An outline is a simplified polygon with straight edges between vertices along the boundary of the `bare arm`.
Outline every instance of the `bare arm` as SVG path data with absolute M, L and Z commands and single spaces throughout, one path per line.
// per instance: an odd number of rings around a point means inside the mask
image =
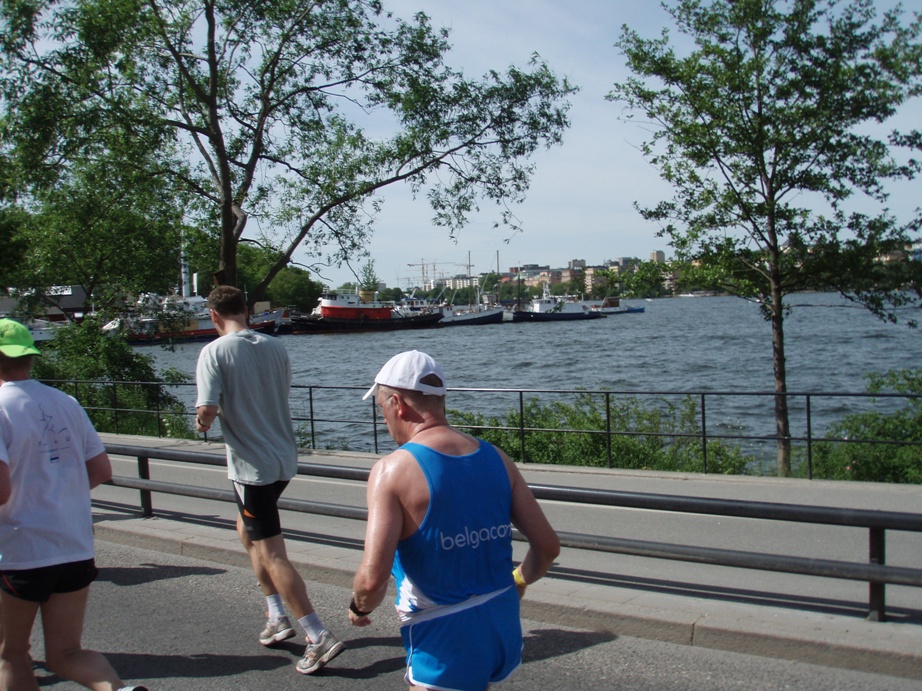
M 218 412 L 218 406 L 210 405 L 198 406 L 196 410 L 195 424 L 196 430 L 201 433 L 207 432 L 209 430 L 217 416 Z
M 102 453 L 89 459 L 86 463 L 86 468 L 91 489 L 111 479 L 112 475 L 112 469 L 110 460 L 106 452 Z
M 512 503 L 511 518 L 514 525 L 528 540 L 529 548 L 524 559 L 517 569 L 526 584 L 531 584 L 544 576 L 559 554 L 560 550 L 559 538 L 545 516 L 541 508 L 520 472 L 508 456 L 500 450 L 500 454 L 505 462 L 512 486 Z M 518 586 L 520 596 L 524 594 L 524 586 Z
M 377 462 L 371 471 L 367 489 L 368 517 L 363 559 L 354 578 L 353 596 L 356 609 L 369 613 L 381 604 L 385 597 L 396 550 L 403 528 L 403 511 L 399 497 L 400 475 L 392 457 L 385 457 Z M 350 610 L 349 617 L 354 626 L 364 626 L 370 623 L 368 616 L 359 616 Z

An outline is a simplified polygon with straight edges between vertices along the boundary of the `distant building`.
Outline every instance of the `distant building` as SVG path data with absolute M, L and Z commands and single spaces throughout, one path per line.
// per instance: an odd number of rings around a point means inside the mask
M 40 303 L 40 309 L 44 310 L 44 318 L 50 321 L 81 320 L 88 310 L 86 292 L 82 286 L 71 285 L 69 286 L 53 286 L 44 291 L 47 298 Z M 31 291 L 20 291 L 15 288 L 7 288 L 8 297 L 0 297 L 0 315 L 12 314 L 19 308 L 21 298 L 31 296 Z
M 581 282 L 583 279 L 584 271 L 585 267 L 580 267 L 576 268 L 572 267 L 565 269 L 560 272 L 560 278 L 562 283 Z
M 444 285 L 447 289 L 454 290 L 472 287 L 472 281 L 470 277 L 466 275 L 457 275 L 455 276 L 444 280 Z
M 650 253 L 650 261 L 661 263 L 665 263 L 665 252 L 663 251 L 657 250 Z
M 599 272 L 603 271 L 607 271 L 608 267 L 598 266 L 594 266 L 592 267 L 587 267 L 584 272 L 583 281 L 584 289 L 587 293 L 591 293 L 594 287 L 605 285 L 607 278 Z

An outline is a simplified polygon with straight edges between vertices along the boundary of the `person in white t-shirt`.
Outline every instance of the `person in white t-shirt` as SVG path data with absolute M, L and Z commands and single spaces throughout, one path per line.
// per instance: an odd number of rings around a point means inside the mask
M 30 378 L 35 355 L 40 355 L 27 328 L 14 320 L 0 319 L 0 689 L 38 689 L 29 657 L 30 636 L 37 613 L 41 610 L 47 668 L 61 677 L 98 691 L 145 691 L 145 687 L 124 685 L 103 654 L 81 648 L 82 630 L 90 585 L 97 575 L 89 490 L 112 477 L 111 464 L 101 441 L 82 407 L 70 396 Z
M 298 469 L 298 454 L 289 405 L 291 378 L 290 360 L 283 344 L 278 339 L 251 331 L 247 323 L 248 312 L 243 292 L 233 286 L 221 285 L 212 290 L 208 299 L 210 316 L 220 337 L 206 345 L 200 353 L 196 369 L 197 398 L 195 423 L 197 431 L 206 432 L 219 417 L 227 453 L 228 477 L 232 481 L 238 506 L 237 533 L 249 556 L 258 581 L 266 598 L 268 619 L 258 639 L 264 646 L 272 646 L 296 635 L 284 608 L 287 604 L 305 633 L 306 645 L 304 655 L 295 665 L 300 674 L 314 674 L 344 650 L 344 644 L 324 626 L 308 595 L 305 582 L 288 558 L 277 502 Z

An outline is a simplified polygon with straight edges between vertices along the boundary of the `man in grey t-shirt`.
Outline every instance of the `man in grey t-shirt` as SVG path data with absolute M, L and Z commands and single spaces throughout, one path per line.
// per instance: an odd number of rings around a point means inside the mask
M 270 646 L 296 635 L 283 608 L 286 603 L 305 631 L 308 643 L 304 656 L 297 664 L 297 672 L 313 674 L 341 652 L 344 646 L 321 622 L 309 599 L 304 581 L 288 559 L 281 528 L 277 502 L 288 483 L 297 474 L 297 451 L 288 400 L 291 381 L 290 361 L 282 342 L 248 329 L 246 302 L 241 290 L 228 286 L 218 286 L 208 297 L 210 315 L 220 337 L 202 348 L 196 368 L 197 389 L 196 430 L 205 433 L 220 416 L 227 451 L 228 475 L 233 483 L 239 511 L 237 529 L 267 600 L 268 621 L 259 638 L 263 645 Z

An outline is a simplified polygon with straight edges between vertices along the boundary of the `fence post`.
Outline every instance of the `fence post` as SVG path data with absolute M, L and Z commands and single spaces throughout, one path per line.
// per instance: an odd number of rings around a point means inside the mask
M 161 403 L 160 398 L 161 386 L 154 384 L 156 417 L 157 421 L 157 434 L 158 438 L 163 436 L 162 434 Z
M 152 503 L 152 492 L 149 490 L 140 490 L 141 514 L 143 518 L 149 518 L 153 516 Z M 140 479 L 150 480 L 149 461 L 149 457 L 138 457 L 138 474 Z
M 813 480 L 812 467 L 812 427 L 811 404 L 811 395 L 806 393 L 806 403 L 807 449 L 808 479 Z
M 708 453 L 707 446 L 706 423 L 706 397 L 704 392 L 700 393 L 701 407 L 701 428 L 703 461 L 703 474 L 707 474 Z
M 606 415 L 606 429 L 607 451 L 608 468 L 613 469 L 612 446 L 611 424 L 610 415 L 610 392 L 605 391 Z
M 115 426 L 116 434 L 120 434 L 119 425 L 119 415 L 118 398 L 117 383 L 113 381 L 112 383 L 113 393 L 114 412 L 115 418 Z
M 311 449 L 316 451 L 316 438 L 315 421 L 313 395 L 313 386 L 308 387 L 309 403 L 309 408 L 311 436 Z M 377 435 L 375 432 L 375 437 L 376 449 L 377 447 Z
M 376 408 L 376 401 L 377 397 L 373 396 L 371 399 L 371 411 L 373 431 L 373 438 L 375 454 L 380 454 L 378 443 L 378 420 L 375 408 Z
M 524 407 L 524 392 L 519 391 L 520 428 L 519 432 L 520 436 L 520 456 L 522 464 L 527 462 L 525 452 L 525 430 Z
M 869 607 L 868 620 L 882 622 L 886 620 L 885 607 L 885 584 L 870 582 L 869 587 Z M 869 530 L 869 563 L 882 565 L 886 563 L 885 558 L 885 529 L 872 526 Z

